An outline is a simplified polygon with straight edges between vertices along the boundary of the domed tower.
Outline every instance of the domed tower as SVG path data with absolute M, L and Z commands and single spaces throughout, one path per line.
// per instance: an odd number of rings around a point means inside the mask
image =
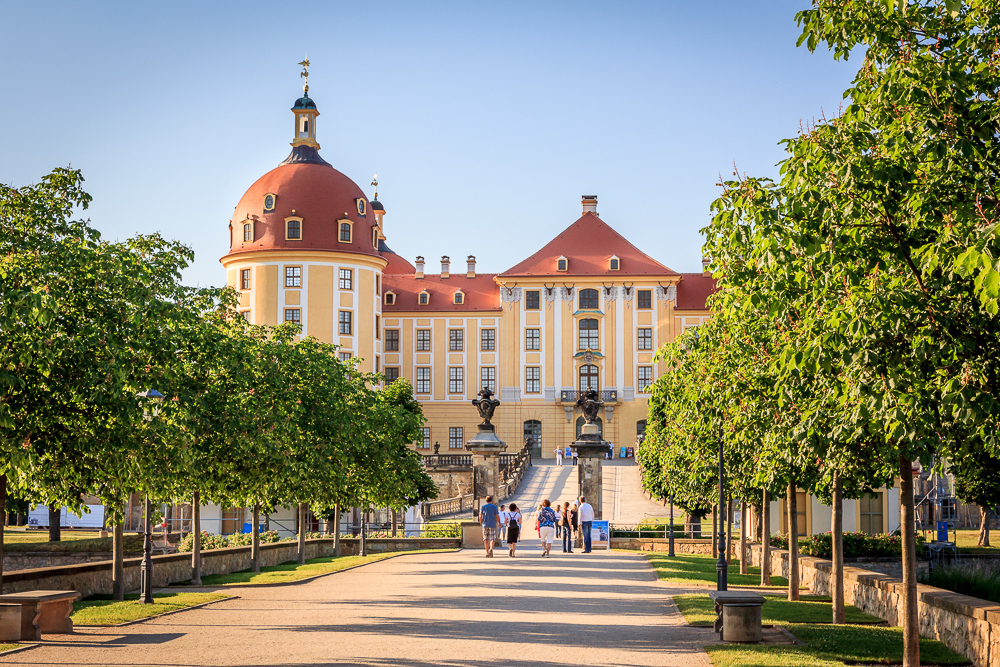
M 251 323 L 272 325 L 292 321 L 301 327 L 302 335 L 341 345 L 341 357 L 362 357 L 361 370 L 381 371 L 381 305 L 382 275 L 387 263 L 380 250 L 382 206 L 375 209 L 359 186 L 320 157 L 316 123 L 320 112 L 310 97 L 307 77 L 303 96 L 292 106 L 295 122 L 291 154 L 282 162 L 255 182 L 240 199 L 230 223 L 230 250 L 220 260 L 227 272 L 227 284 L 240 292 L 239 310 Z M 304 77 L 308 76 L 308 59 L 302 63 Z

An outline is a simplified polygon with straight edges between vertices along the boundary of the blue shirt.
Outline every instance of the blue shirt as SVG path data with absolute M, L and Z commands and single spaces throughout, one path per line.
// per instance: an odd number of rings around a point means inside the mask
M 550 507 L 543 507 L 539 513 L 539 525 L 542 527 L 550 527 L 555 525 L 556 517 L 554 510 Z
M 499 509 L 495 504 L 489 503 L 481 506 L 481 518 L 483 527 L 494 528 L 498 527 L 499 513 Z

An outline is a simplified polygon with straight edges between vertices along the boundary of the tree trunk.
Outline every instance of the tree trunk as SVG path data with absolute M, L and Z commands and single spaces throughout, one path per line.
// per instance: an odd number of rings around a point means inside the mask
M 398 516 L 397 512 L 395 508 L 390 508 L 391 514 L 391 533 L 393 538 L 398 537 Z
M 902 540 L 903 602 L 902 624 L 903 628 L 903 667 L 919 667 L 919 628 L 916 566 L 914 504 L 912 462 L 904 456 L 900 454 L 900 528 Z
M 761 561 L 761 586 L 767 586 L 771 585 L 770 527 L 770 494 L 768 490 L 764 488 L 763 495 L 761 518 L 762 542 Z
M 253 505 L 252 543 L 251 548 L 252 570 L 255 574 L 260 572 L 260 536 L 259 530 L 260 508 L 260 503 Z
M 299 503 L 299 515 L 297 561 L 299 565 L 305 565 L 306 516 L 308 505 L 305 503 Z
M 192 502 L 192 577 L 191 581 L 192 585 L 198 586 L 202 585 L 201 578 L 201 537 L 200 492 L 194 490 Z
M 335 506 L 334 529 L 334 556 L 340 556 L 341 554 L 340 533 L 341 509 L 338 502 Z
M 740 574 L 748 574 L 748 568 L 746 555 L 747 553 L 747 535 L 748 531 L 747 518 L 747 504 L 745 500 L 741 500 L 741 507 L 740 540 L 739 542 L 740 570 Z
M 17 512 L 17 526 L 21 526 L 25 525 L 25 514 L 21 512 Z
M 718 527 L 719 511 L 718 505 L 713 505 L 712 514 L 713 519 L 712 520 L 712 558 L 717 559 L 719 554 L 717 545 L 718 541 Z
M 123 601 L 125 593 L 124 558 L 124 515 L 120 520 L 113 525 L 113 559 L 112 578 L 113 598 L 117 601 Z
M 733 527 L 733 516 L 732 507 L 733 503 L 731 495 L 728 496 L 726 501 L 725 518 L 727 527 L 726 532 L 726 539 L 725 543 L 726 549 L 726 561 L 731 564 L 733 560 Z
M 53 503 L 48 506 L 49 514 L 49 542 L 61 542 L 61 509 L 58 504 Z
M 0 475 L 0 511 L 6 517 L 6 497 L 7 479 L 6 475 Z M 0 528 L 0 593 L 2 593 L 3 562 L 4 552 L 4 543 L 3 539 L 4 535 L 4 531 Z
M 843 496 L 842 481 L 838 472 L 834 471 L 833 475 L 832 502 L 832 540 L 833 580 L 831 588 L 832 600 L 832 623 L 837 624 L 842 624 L 846 622 L 844 599 L 844 571 L 843 548 Z
M 702 516 L 695 514 L 685 514 L 685 531 L 691 539 L 701 539 L 701 522 Z
M 990 546 L 990 509 L 985 507 L 979 506 L 981 519 L 980 528 L 977 545 L 979 546 Z
M 799 601 L 799 565 L 798 542 L 797 509 L 797 499 L 796 486 L 794 481 L 788 484 L 787 499 L 787 511 L 789 534 L 789 568 L 788 601 Z

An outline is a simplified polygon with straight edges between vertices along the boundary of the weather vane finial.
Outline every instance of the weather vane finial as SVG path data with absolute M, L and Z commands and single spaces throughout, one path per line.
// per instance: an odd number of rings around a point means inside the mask
M 377 172 L 376 172 L 373 177 L 373 182 L 372 180 L 371 185 L 375 188 L 374 192 L 374 196 L 373 199 L 377 200 L 377 187 L 378 183 L 377 178 Z
M 303 71 L 299 75 L 305 79 L 304 88 L 304 93 L 307 94 L 309 89 L 308 82 L 308 77 L 309 75 L 308 68 L 310 65 L 307 55 L 304 60 L 298 64 L 303 67 Z

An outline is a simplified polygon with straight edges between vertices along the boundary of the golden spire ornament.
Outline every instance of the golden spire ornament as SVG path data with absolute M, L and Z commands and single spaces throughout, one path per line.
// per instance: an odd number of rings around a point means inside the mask
M 305 79 L 304 88 L 304 92 L 307 96 L 309 90 L 308 81 L 309 72 L 308 71 L 308 67 L 310 66 L 310 62 L 307 55 L 304 60 L 298 64 L 303 67 L 303 71 L 299 75 Z
M 374 194 L 373 199 L 377 201 L 377 188 L 378 184 L 377 177 L 377 172 L 376 172 L 373 177 L 373 182 L 372 180 L 371 184 L 374 188 Z

